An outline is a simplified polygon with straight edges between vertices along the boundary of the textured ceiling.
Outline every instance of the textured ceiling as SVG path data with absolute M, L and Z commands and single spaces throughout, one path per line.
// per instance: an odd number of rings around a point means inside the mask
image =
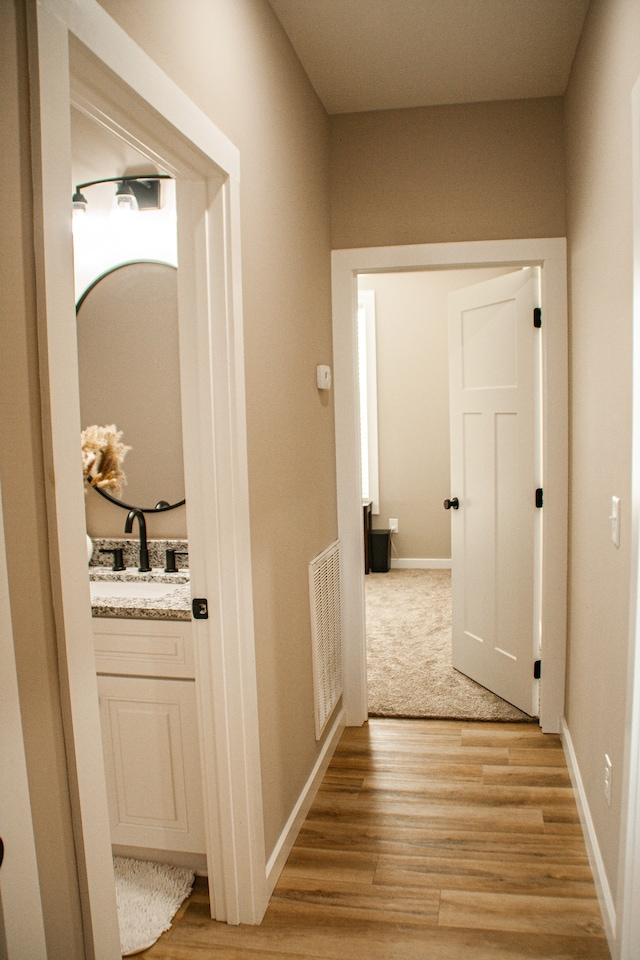
M 453 103 L 563 95 L 590 0 L 269 0 L 326 110 L 332 114 Z

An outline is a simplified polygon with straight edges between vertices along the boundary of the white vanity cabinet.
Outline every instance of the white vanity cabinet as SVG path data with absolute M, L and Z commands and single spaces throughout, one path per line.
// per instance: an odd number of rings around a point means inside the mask
M 94 637 L 112 843 L 121 846 L 200 854 L 205 852 L 204 826 L 191 633 L 189 621 L 94 618 Z

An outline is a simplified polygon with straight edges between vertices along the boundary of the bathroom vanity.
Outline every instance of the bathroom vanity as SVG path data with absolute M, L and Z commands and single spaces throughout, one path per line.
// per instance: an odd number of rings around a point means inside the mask
M 112 843 L 119 853 L 146 851 L 197 854 L 205 853 L 204 826 L 196 704 L 189 577 L 188 569 L 165 575 L 160 568 L 142 576 L 133 567 L 117 574 L 104 567 L 90 567 L 94 640 Z

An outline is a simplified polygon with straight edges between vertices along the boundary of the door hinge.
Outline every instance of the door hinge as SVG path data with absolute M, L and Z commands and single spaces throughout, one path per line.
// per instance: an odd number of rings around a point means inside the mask
M 535 494 L 535 504 L 536 508 L 543 508 L 543 488 L 537 488 Z
M 192 600 L 192 613 L 194 619 L 208 619 L 208 600 L 205 598 L 197 598 Z
M 533 673 L 534 679 L 539 680 L 541 677 L 541 660 L 539 659 L 534 661 L 534 668 Z
M 533 311 L 533 324 L 535 328 L 541 328 L 542 324 L 542 312 L 540 307 L 535 307 Z

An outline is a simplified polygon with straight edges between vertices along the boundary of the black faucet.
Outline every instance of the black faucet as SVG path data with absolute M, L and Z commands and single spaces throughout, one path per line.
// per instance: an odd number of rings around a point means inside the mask
M 187 550 L 182 551 L 170 548 L 165 551 L 165 556 L 166 558 L 164 571 L 167 573 L 171 573 L 178 572 L 178 568 L 176 565 L 176 557 L 189 555 Z
M 150 572 L 149 560 L 146 531 L 146 522 L 142 510 L 135 508 L 128 513 L 125 524 L 125 533 L 131 533 L 134 519 L 137 518 L 139 527 L 140 545 L 140 563 L 138 568 L 139 572 Z
M 120 571 L 124 571 L 126 568 L 123 561 L 123 550 L 122 546 L 117 548 L 100 548 L 98 552 L 108 554 L 113 554 L 112 570 L 115 572 Z

